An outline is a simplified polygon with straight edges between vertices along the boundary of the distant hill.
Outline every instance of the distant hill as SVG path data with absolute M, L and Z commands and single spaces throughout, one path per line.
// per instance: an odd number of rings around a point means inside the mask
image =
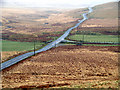
M 89 16 L 89 18 L 100 19 L 113 19 L 118 17 L 118 2 L 109 2 L 111 3 L 107 3 L 95 6 L 94 8 L 93 6 L 93 11 L 95 12 L 92 12 Z M 82 18 L 82 13 L 88 12 L 88 9 L 86 8 L 79 8 L 81 9 L 77 9 L 71 10 L 66 12 L 67 15 L 72 17 L 75 18 Z
M 118 2 L 109 2 L 111 3 L 107 3 L 95 6 L 96 7 L 93 7 L 94 12 L 89 15 L 89 18 L 102 19 L 111 19 L 118 18 Z
M 78 9 L 72 10 L 65 12 L 65 14 L 74 18 L 82 18 L 82 14 L 86 12 L 88 12 L 88 8 L 82 8 Z

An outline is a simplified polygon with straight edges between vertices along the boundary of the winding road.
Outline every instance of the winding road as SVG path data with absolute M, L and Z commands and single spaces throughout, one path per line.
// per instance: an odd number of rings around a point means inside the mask
M 36 54 L 50 49 L 55 46 L 56 46 L 56 44 L 60 43 L 62 41 L 68 36 L 71 31 L 72 30 L 76 28 L 83 22 L 88 19 L 87 15 L 93 11 L 91 7 L 87 8 L 90 10 L 88 12 L 83 14 L 83 19 L 82 20 L 78 20 L 78 22 L 75 26 L 70 28 L 60 37 L 56 40 L 50 43 L 41 49 L 36 51 L 35 52 Z M 1 67 L 0 71 L 15 64 L 35 54 L 34 53 L 34 52 L 29 52 L 27 53 L 26 53 L 22 55 L 20 55 L 16 57 L 5 62 L 1 63 Z

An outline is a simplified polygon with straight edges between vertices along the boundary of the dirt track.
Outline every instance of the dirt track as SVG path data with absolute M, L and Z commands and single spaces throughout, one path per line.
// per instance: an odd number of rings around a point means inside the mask
M 118 84 L 117 85 L 118 77 L 118 47 L 114 47 L 94 46 L 76 46 L 70 45 L 72 46 L 63 46 L 55 48 L 32 57 L 17 64 L 7 69 L 2 72 L 3 88 L 8 88 L 31 87 L 38 87 L 36 88 L 43 87 L 56 87 L 54 86 L 60 87 L 66 85 L 64 86 L 71 87 L 80 86 L 80 88 L 91 87 L 96 88 L 100 87 L 99 88 L 103 87 L 106 88 L 116 88 Z

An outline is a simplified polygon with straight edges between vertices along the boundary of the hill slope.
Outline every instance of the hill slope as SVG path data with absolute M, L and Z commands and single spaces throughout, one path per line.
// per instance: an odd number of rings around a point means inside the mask
M 111 2 L 107 3 L 94 6 L 93 9 L 94 12 L 89 15 L 89 18 L 104 19 L 113 18 L 117 18 L 118 16 L 118 2 Z M 88 12 L 88 9 L 86 8 L 80 8 L 78 9 L 71 10 L 67 12 L 66 13 L 66 14 L 75 18 L 82 18 L 82 13 Z
M 82 8 L 78 9 L 72 10 L 65 12 L 65 14 L 74 18 L 78 18 L 81 19 L 82 18 L 82 14 L 86 12 L 88 12 L 88 8 Z
M 111 19 L 119 17 L 118 16 L 118 2 L 109 2 L 111 3 L 107 3 L 95 6 L 96 7 L 93 7 L 94 12 L 89 15 L 89 18 L 104 19 L 108 19 L 113 18 Z
M 88 16 L 89 19 L 82 24 L 82 27 L 118 27 L 118 2 L 109 2 L 111 3 L 107 3 L 95 6 L 94 8 L 93 6 L 93 12 L 90 14 Z M 114 30 L 119 30 L 117 29 L 111 29 Z

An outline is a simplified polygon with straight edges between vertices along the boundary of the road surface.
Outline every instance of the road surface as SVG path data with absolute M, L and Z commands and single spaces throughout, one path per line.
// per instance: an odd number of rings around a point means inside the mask
M 41 49 L 36 51 L 35 52 L 36 54 L 50 49 L 55 46 L 56 46 L 56 44 L 60 43 L 62 41 L 68 36 L 71 31 L 72 30 L 76 28 L 83 22 L 88 19 L 87 14 L 91 13 L 93 11 L 91 7 L 89 8 L 87 9 L 89 9 L 88 13 L 84 13 L 83 15 L 83 19 L 82 20 L 78 20 L 78 23 L 74 26 L 70 28 L 60 37 L 56 40 L 50 43 Z M 34 52 L 29 52 L 27 53 L 26 53 L 22 55 L 20 55 L 16 57 L 5 62 L 1 63 L 1 67 L 0 71 L 15 64 L 35 54 L 34 53 Z

